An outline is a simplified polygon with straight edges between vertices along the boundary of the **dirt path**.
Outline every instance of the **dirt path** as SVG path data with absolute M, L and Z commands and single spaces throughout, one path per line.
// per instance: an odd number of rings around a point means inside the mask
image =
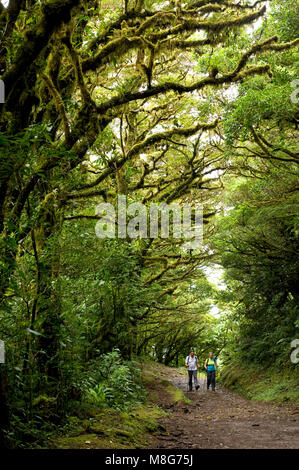
M 170 408 L 174 411 L 163 419 L 162 424 L 166 427 L 166 432 L 156 437 L 150 447 L 159 448 L 213 448 L 282 449 L 299 448 L 299 407 L 291 405 L 255 402 L 251 402 L 235 393 L 219 387 L 215 392 L 207 391 L 204 379 L 200 378 L 200 391 L 188 392 L 187 376 L 180 374 L 177 370 L 166 368 L 161 371 L 161 378 L 168 379 L 177 387 L 181 389 L 192 402 L 190 405 L 182 404 L 168 406 L 164 402 L 164 408 Z M 162 407 L 163 399 L 160 395 Z

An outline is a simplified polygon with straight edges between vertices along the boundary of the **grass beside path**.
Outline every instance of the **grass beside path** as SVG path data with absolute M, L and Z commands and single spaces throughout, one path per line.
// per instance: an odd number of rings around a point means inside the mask
M 60 430 L 59 435 L 50 438 L 48 447 L 66 449 L 120 449 L 124 448 L 129 449 L 140 448 L 149 446 L 154 434 L 163 432 L 164 428 L 160 421 L 167 413 L 171 413 L 171 406 L 179 404 L 189 404 L 190 402 L 185 396 L 183 392 L 166 379 L 167 368 L 162 365 L 152 362 L 141 362 L 143 385 L 147 393 L 144 403 L 138 405 L 129 411 L 122 411 L 111 409 L 100 410 L 83 403 L 81 407 L 69 417 L 66 425 Z
M 282 369 L 279 371 L 276 369 L 262 369 L 254 365 L 242 366 L 238 363 L 223 368 L 220 375 L 220 383 L 224 386 L 239 393 L 247 398 L 251 400 L 258 401 L 299 404 L 299 367 L 291 369 Z

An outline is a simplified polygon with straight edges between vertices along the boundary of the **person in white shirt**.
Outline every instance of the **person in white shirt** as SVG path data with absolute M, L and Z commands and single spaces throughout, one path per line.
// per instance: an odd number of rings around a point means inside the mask
M 192 376 L 194 379 L 194 385 L 197 391 L 199 388 L 199 386 L 197 378 L 197 373 L 198 361 L 197 357 L 194 353 L 194 352 L 193 348 L 192 350 L 191 348 L 189 356 L 186 357 L 185 366 L 186 366 L 188 370 L 189 380 L 189 391 L 192 391 Z

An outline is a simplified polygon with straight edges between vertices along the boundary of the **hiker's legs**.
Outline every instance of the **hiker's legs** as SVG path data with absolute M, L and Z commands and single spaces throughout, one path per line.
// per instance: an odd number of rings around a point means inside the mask
M 194 381 L 194 385 L 197 390 L 199 387 L 197 376 L 197 370 L 195 370 L 193 371 Z
M 215 390 L 215 371 L 212 371 L 211 374 L 211 380 L 212 390 Z
M 208 390 L 211 383 L 211 371 L 207 371 L 207 388 Z
M 192 370 L 188 370 L 189 380 L 189 391 L 193 390 L 192 389 L 192 378 L 193 372 Z

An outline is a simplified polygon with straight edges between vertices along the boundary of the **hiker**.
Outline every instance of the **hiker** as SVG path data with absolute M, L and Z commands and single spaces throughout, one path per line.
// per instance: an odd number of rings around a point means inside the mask
M 188 369 L 189 381 L 189 391 L 192 391 L 192 377 L 194 377 L 194 385 L 197 391 L 199 388 L 199 383 L 198 385 L 197 375 L 198 359 L 196 355 L 195 356 L 194 351 L 195 350 L 191 349 L 189 354 L 190 355 L 186 357 L 185 365 Z
M 204 368 L 206 369 L 207 375 L 207 388 L 209 391 L 210 384 L 212 387 L 212 391 L 215 391 L 215 378 L 217 365 L 217 361 L 215 357 L 213 356 L 213 352 L 209 352 L 209 358 L 205 360 Z

